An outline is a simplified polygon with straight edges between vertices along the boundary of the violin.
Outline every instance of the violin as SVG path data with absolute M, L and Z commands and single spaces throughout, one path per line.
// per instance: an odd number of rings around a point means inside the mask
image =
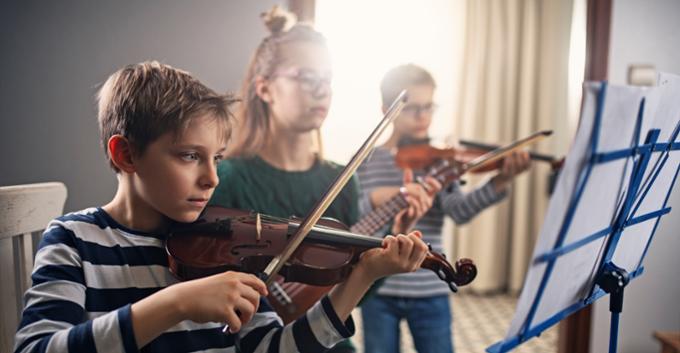
M 495 145 L 481 143 L 470 141 L 460 140 L 461 147 L 440 149 L 425 143 L 409 144 L 400 146 L 397 151 L 395 158 L 396 164 L 400 167 L 404 169 L 408 168 L 418 170 L 423 170 L 441 160 L 445 159 L 462 164 L 468 163 L 500 147 Z M 549 155 L 530 152 L 529 155 L 532 160 L 549 163 L 552 170 L 557 170 L 561 168 L 564 162 L 564 158 L 558 158 Z M 502 165 L 502 159 L 498 159 L 494 161 L 469 171 L 472 173 L 484 173 L 499 169 Z
M 239 271 L 259 275 L 275 256 L 281 253 L 300 224 L 300 220 L 275 217 L 247 211 L 208 206 L 195 223 L 180 225 L 171 230 L 166 241 L 166 249 L 171 273 L 180 280 L 191 280 L 227 271 Z M 330 286 L 343 281 L 348 277 L 363 251 L 382 246 L 382 239 L 353 233 L 339 221 L 322 218 L 311 231 L 278 273 L 280 277 L 278 282 L 297 282 L 317 286 Z M 455 292 L 458 286 L 469 284 L 476 277 L 477 269 L 470 259 L 459 259 L 453 267 L 443 255 L 430 250 L 421 266 L 434 272 Z M 309 304 L 298 303 L 299 307 L 311 306 L 313 302 Z M 277 292 L 277 285 L 272 285 L 270 289 Z M 298 310 L 290 316 L 299 314 Z

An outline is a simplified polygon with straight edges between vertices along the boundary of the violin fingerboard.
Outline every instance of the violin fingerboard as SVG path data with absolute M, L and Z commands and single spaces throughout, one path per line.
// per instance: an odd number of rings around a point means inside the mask
M 402 210 L 408 207 L 408 203 L 402 194 L 398 194 L 384 204 L 374 209 L 359 220 L 356 224 L 351 227 L 351 232 L 366 235 L 372 235 L 378 232 L 383 226 L 387 224 Z

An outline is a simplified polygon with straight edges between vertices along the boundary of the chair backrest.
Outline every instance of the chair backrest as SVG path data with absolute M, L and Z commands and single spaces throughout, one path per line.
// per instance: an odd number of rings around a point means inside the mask
M 2 323 L 0 331 L 0 352 L 11 352 L 13 348 L 14 333 L 18 325 L 23 307 L 22 298 L 24 292 L 29 286 L 36 246 L 40 239 L 40 231 L 44 229 L 50 220 L 62 214 L 67 192 L 65 184 L 57 182 L 31 184 L 0 187 L 0 319 Z

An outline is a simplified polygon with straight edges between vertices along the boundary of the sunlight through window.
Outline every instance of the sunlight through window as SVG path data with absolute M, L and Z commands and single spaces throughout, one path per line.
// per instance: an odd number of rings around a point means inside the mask
M 422 66 L 431 72 L 437 82 L 435 101 L 439 106 L 429 132 L 434 138 L 443 139 L 452 134 L 455 108 L 458 95 L 458 80 L 463 43 L 464 7 L 461 1 L 439 0 L 362 1 L 356 0 L 335 1 L 329 0 L 316 0 L 316 26 L 327 38 L 332 57 L 334 74 L 333 85 L 334 96 L 329 115 L 322 129 L 325 158 L 345 164 L 382 117 L 379 87 L 380 81 L 387 70 L 400 64 L 413 63 Z M 389 130 L 382 137 L 388 137 Z

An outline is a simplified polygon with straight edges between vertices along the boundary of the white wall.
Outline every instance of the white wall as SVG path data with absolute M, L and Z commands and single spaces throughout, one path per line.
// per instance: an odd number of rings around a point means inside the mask
M 243 1 L 230 0 L 174 1 L 151 0 L 147 1 L 92 1 L 84 0 L 42 1 L 0 1 L 0 152 L 0 186 L 45 181 L 62 181 L 67 185 L 69 194 L 65 209 L 69 211 L 104 204 L 114 195 L 116 183 L 114 173 L 108 168 L 98 137 L 94 97 L 99 84 L 117 69 L 127 64 L 153 59 L 190 71 L 212 88 L 222 91 L 237 91 L 250 56 L 266 31 L 258 15 L 279 1 L 271 0 Z
M 611 33 L 608 75 L 610 82 L 618 84 L 626 83 L 627 68 L 631 64 L 653 64 L 657 70 L 680 74 L 680 0 L 613 0 L 612 22 Z
M 660 351 L 660 345 L 651 337 L 654 330 L 680 330 L 680 307 L 678 298 L 680 297 L 680 263 L 680 185 L 676 182 L 675 189 L 668 203 L 673 209 L 669 215 L 663 217 L 643 265 L 646 271 L 626 287 L 619 331 L 618 353 L 656 352 Z M 653 64 L 658 70 L 680 74 L 680 0 L 614 0 L 613 6 L 609 66 L 609 78 L 612 83 L 625 84 L 628 64 Z M 596 353 L 608 351 L 609 327 L 609 299 L 605 298 L 594 304 L 593 324 L 591 330 L 591 352 Z

